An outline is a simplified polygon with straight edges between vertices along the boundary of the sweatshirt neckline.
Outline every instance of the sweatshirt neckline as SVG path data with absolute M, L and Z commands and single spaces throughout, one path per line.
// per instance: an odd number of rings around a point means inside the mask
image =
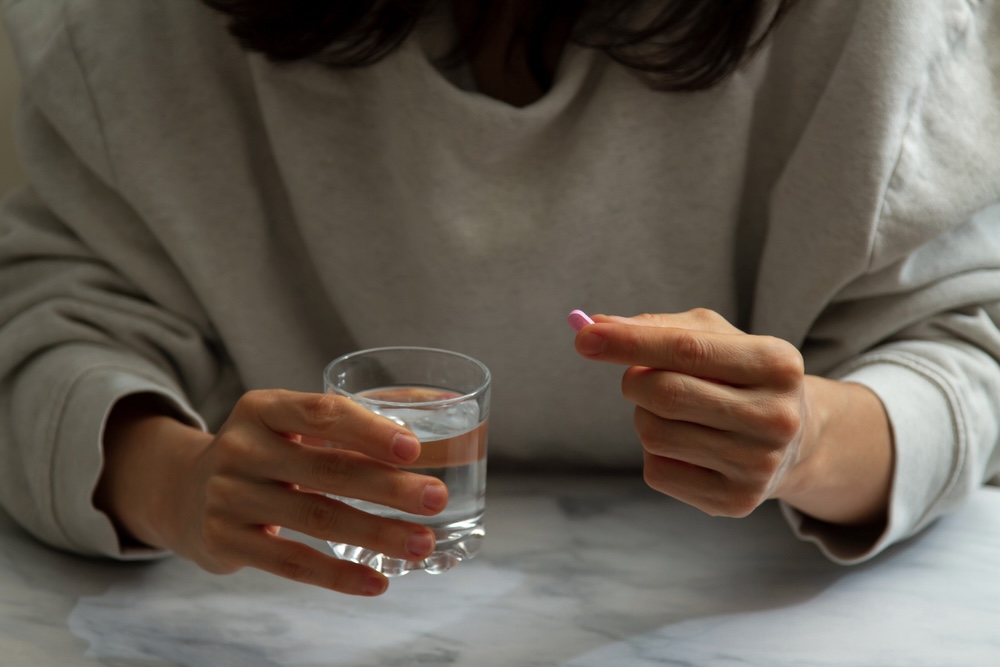
M 490 114 L 511 119 L 549 117 L 570 104 L 584 86 L 590 72 L 595 55 L 594 50 L 568 43 L 560 60 L 551 88 L 538 99 L 524 106 L 516 106 L 472 89 L 464 88 L 451 79 L 435 65 L 433 56 L 418 39 L 409 39 L 402 45 L 403 55 L 415 65 L 430 94 L 448 103 L 465 107 L 482 114 Z

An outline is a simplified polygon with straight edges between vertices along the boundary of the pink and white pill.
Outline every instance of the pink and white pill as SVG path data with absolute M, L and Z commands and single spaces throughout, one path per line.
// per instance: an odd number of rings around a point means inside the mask
M 594 320 L 581 310 L 575 308 L 568 316 L 567 320 L 569 324 L 574 330 L 579 331 L 586 326 L 594 323 Z

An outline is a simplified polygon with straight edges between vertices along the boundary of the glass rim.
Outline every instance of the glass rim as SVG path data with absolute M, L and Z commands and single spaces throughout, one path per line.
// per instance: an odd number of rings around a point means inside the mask
M 433 347 L 400 345 L 360 349 L 341 355 L 328 363 L 323 372 L 326 388 L 342 396 L 359 400 L 374 406 L 392 408 L 423 408 L 447 406 L 475 399 L 487 391 L 491 383 L 492 375 L 488 367 L 476 358 L 457 351 Z M 483 372 L 484 378 L 475 390 L 448 398 L 429 401 L 406 402 L 367 398 L 335 386 L 330 380 L 330 373 L 334 366 L 349 360 L 382 352 L 428 352 L 445 355 L 470 362 Z

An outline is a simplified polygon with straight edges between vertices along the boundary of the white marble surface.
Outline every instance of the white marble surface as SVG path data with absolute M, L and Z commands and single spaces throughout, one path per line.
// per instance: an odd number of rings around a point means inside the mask
M 0 514 L 0 666 L 224 667 L 289 666 L 540 666 L 595 667 L 671 665 L 862 666 L 1000 667 L 1000 489 L 981 490 L 965 507 L 915 539 L 862 566 L 847 568 L 827 563 L 812 546 L 792 538 L 775 506 L 766 506 L 744 520 L 712 519 L 646 489 L 636 477 L 494 477 L 490 478 L 487 545 L 479 558 L 439 577 L 418 573 L 394 581 L 385 597 L 352 599 L 247 570 L 226 577 L 211 576 L 176 558 L 143 564 L 94 561 L 56 553 L 34 542 Z

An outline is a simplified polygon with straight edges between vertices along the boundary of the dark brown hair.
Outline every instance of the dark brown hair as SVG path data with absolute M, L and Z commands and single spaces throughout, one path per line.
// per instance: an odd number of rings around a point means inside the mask
M 601 50 L 614 60 L 640 74 L 654 88 L 675 91 L 706 89 L 724 80 L 755 52 L 795 0 L 665 0 L 640 23 L 635 20 L 637 10 L 650 6 L 650 0 L 539 0 L 523 37 L 530 65 L 538 81 L 547 87 L 542 46 L 550 25 L 560 17 L 575 16 L 571 37 L 573 43 Z M 442 7 L 442 0 L 203 0 L 207 5 L 229 17 L 229 30 L 246 49 L 263 53 L 276 62 L 315 58 L 333 67 L 360 67 L 375 63 L 400 45 L 424 16 Z M 476 4 L 472 32 L 458 36 L 452 57 L 468 49 L 494 17 L 504 0 L 466 0 Z

